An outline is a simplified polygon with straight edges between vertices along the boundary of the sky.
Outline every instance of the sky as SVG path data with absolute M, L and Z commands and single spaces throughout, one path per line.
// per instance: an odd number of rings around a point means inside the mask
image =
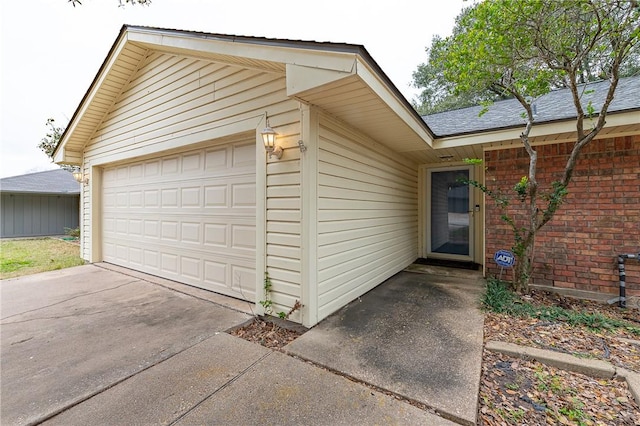
M 82 0 L 82 6 L 73 7 L 67 0 L 1 0 L 0 5 L 0 178 L 57 168 L 37 146 L 47 132 L 46 119 L 53 118 L 58 126 L 66 126 L 95 76 L 123 24 L 138 25 L 237 35 L 358 44 L 363 45 L 386 74 L 410 102 L 419 91 L 411 86 L 412 74 L 426 59 L 425 50 L 434 35 L 449 36 L 456 17 L 465 5 L 464 0 L 398 0 L 394 1 L 324 0 L 314 3 L 297 0 L 154 0 L 150 6 L 132 6 L 118 7 L 118 0 Z

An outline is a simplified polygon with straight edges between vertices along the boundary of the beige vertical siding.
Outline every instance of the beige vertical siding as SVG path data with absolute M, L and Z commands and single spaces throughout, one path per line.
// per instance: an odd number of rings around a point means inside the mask
M 298 149 L 290 149 L 297 143 L 300 117 L 298 102 L 286 97 L 285 74 L 245 69 L 239 67 L 155 52 L 148 55 L 142 62 L 86 146 L 83 167 L 87 173 L 95 166 L 102 167 L 137 158 L 151 158 L 155 155 L 197 147 L 219 135 L 230 136 L 232 131 L 246 131 L 247 123 L 259 124 L 267 112 L 272 127 L 281 135 L 280 141 L 286 152 L 281 160 L 270 160 L 267 169 L 267 267 L 273 282 L 273 297 L 277 310 L 287 310 L 300 296 L 300 166 Z M 91 185 L 85 185 L 82 198 L 83 207 L 82 226 L 83 236 L 82 251 L 84 259 L 91 259 L 92 200 Z M 264 224 L 257 224 L 257 232 L 264 232 Z
M 318 309 L 320 320 L 404 268 L 418 257 L 418 167 L 403 157 L 350 130 L 338 122 L 326 117 L 320 121 L 319 136 L 318 193 Z

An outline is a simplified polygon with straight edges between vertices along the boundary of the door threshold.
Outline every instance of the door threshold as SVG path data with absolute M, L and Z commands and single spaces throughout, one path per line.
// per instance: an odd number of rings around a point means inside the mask
M 472 270 L 476 270 L 476 271 L 481 269 L 481 265 L 471 261 L 463 261 L 446 259 L 428 258 L 418 258 L 414 263 L 416 264 L 434 266 L 439 266 L 452 268 Z

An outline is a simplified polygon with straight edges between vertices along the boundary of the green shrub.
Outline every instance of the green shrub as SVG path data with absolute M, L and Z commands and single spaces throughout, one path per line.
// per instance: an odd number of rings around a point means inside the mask
M 65 235 L 67 235 L 74 238 L 79 238 L 80 236 L 80 229 L 79 227 L 73 228 L 69 228 L 65 227 L 64 229 Z
M 484 309 L 491 312 L 521 317 L 531 317 L 546 321 L 562 321 L 574 326 L 584 326 L 593 330 L 623 328 L 636 335 L 640 335 L 640 328 L 628 322 L 608 317 L 600 313 L 592 313 L 567 309 L 557 306 L 536 305 L 524 300 L 510 289 L 508 284 L 494 277 L 487 278 L 485 291 L 481 300 Z
M 497 313 L 512 313 L 511 311 L 517 297 L 508 287 L 508 284 L 494 277 L 491 277 L 487 279 L 485 292 L 482 299 L 482 303 L 485 309 Z

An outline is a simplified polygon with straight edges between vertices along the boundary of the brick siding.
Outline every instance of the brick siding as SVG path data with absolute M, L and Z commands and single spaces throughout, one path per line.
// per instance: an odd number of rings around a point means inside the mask
M 551 221 L 541 229 L 536 240 L 534 269 L 532 282 L 541 285 L 560 287 L 618 295 L 617 254 L 640 252 L 640 135 L 596 140 L 584 150 L 578 160 L 566 200 Z M 493 190 L 500 188 L 504 193 L 514 194 L 511 189 L 528 170 L 528 157 L 523 148 L 485 151 L 486 186 Z M 500 220 L 501 211 L 490 197 L 486 197 L 486 262 L 488 274 L 497 276 L 499 269 L 493 260 L 493 254 L 499 249 L 512 247 L 513 237 L 510 227 Z M 560 178 L 572 143 L 538 146 L 538 181 L 542 188 L 548 188 L 551 182 Z M 640 262 L 628 259 L 625 264 L 627 296 L 640 296 Z M 512 212 L 520 208 L 520 202 L 512 198 L 510 208 Z

